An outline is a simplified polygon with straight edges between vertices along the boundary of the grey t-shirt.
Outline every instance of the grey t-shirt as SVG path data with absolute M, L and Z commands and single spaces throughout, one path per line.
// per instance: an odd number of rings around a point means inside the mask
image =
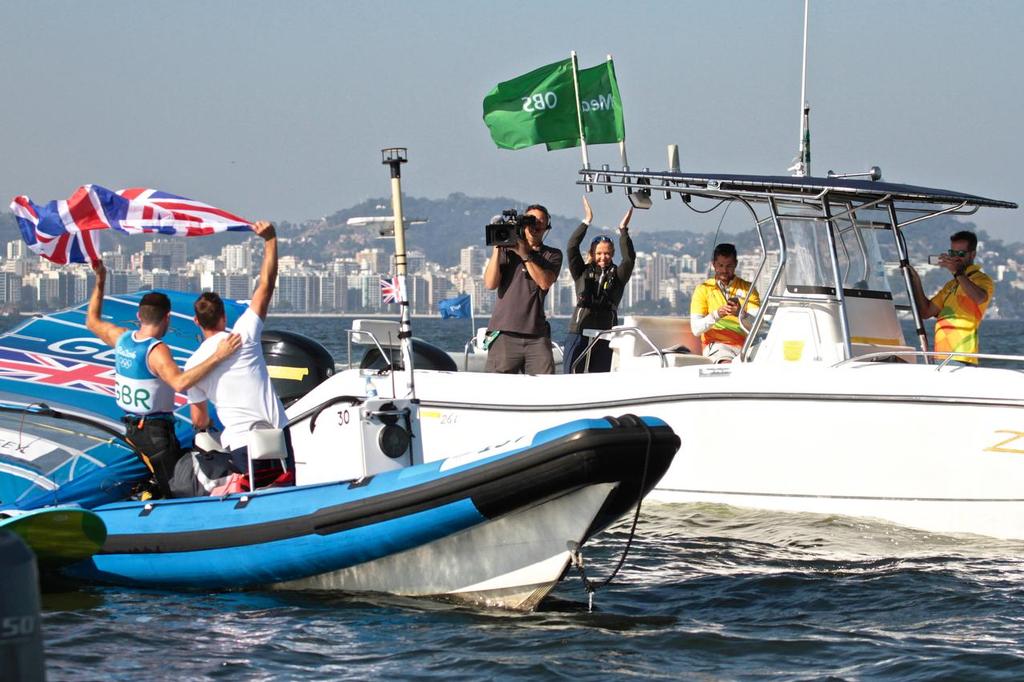
M 548 335 L 549 331 L 544 312 L 544 302 L 547 292 L 539 287 L 529 275 L 526 265 L 511 248 L 501 248 L 499 252 L 500 283 L 497 289 L 497 300 L 488 326 L 489 330 L 498 330 L 538 336 Z M 557 274 L 561 268 L 563 255 L 559 249 L 542 244 L 540 250 L 535 252 L 535 262 L 545 270 Z

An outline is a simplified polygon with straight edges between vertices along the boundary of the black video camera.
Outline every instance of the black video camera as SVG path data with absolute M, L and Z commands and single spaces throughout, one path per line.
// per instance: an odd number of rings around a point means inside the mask
M 497 216 L 485 228 L 485 245 L 490 246 L 514 246 L 519 239 L 526 240 L 526 229 L 536 224 L 536 217 L 529 214 L 519 215 L 515 209 L 503 210 L 501 216 Z

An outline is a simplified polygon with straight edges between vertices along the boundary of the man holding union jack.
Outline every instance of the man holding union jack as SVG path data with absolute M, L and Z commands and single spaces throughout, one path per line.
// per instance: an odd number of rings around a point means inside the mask
M 98 260 L 92 264 L 96 275 L 96 284 L 89 303 L 86 324 L 90 331 L 115 350 L 115 399 L 125 413 L 126 437 L 151 471 L 157 491 L 161 497 L 171 497 L 169 482 L 181 453 L 174 426 L 175 393 L 183 393 L 241 347 L 241 338 L 236 334 L 226 337 L 208 361 L 184 372 L 177 366 L 166 343 L 161 340 L 169 328 L 171 320 L 171 306 L 169 298 L 161 292 L 150 292 L 141 299 L 137 313 L 139 328 L 132 331 L 101 318 L 107 268 Z M 154 495 L 151 489 L 143 492 L 149 496 Z
M 221 445 L 229 451 L 239 468 L 244 470 L 247 462 L 248 433 L 258 422 L 274 428 L 283 428 L 287 422 L 284 407 L 273 387 L 261 344 L 261 335 L 275 289 L 278 269 L 278 248 L 274 226 L 265 220 L 254 223 L 253 230 L 265 243 L 259 279 L 248 307 L 234 323 L 232 330 L 242 336 L 242 347 L 240 352 L 193 386 L 188 393 L 193 424 L 198 429 L 206 428 L 212 424 L 208 404 L 213 403 L 223 428 L 220 438 Z M 194 303 L 195 320 L 201 329 L 205 340 L 186 363 L 187 369 L 205 362 L 221 338 L 227 335 L 227 321 L 223 300 L 214 292 L 204 292 Z M 268 462 L 255 467 L 256 478 L 262 480 L 263 474 L 280 474 L 275 465 Z

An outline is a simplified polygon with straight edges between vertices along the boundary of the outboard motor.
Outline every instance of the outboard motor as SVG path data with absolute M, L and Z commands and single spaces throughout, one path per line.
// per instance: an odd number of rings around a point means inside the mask
M 454 359 L 444 350 L 421 339 L 413 338 L 412 342 L 413 362 L 415 369 L 424 369 L 457 372 L 457 365 Z M 384 356 L 377 347 L 372 347 L 363 355 L 360 365 L 360 369 L 380 370 L 391 364 L 394 370 L 403 370 L 401 350 L 397 347 L 386 347 Z
M 262 347 L 273 386 L 285 406 L 290 405 L 316 386 L 335 373 L 335 363 L 333 357 L 325 347 L 313 339 L 293 332 L 264 329 L 261 340 Z

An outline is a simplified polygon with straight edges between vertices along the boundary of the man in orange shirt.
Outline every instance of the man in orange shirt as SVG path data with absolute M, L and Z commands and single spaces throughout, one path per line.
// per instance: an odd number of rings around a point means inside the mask
M 974 263 L 977 246 L 977 236 L 971 231 L 960 231 L 950 237 L 950 249 L 939 257 L 939 266 L 949 271 L 954 277 L 929 299 L 925 295 L 918 275 L 913 268 L 909 268 L 915 302 L 922 318 L 936 317 L 934 350 L 938 353 L 958 351 L 968 353 L 979 353 L 978 327 L 994 293 L 994 281 Z M 978 365 L 977 358 L 966 356 L 953 356 L 953 360 L 968 364 Z

